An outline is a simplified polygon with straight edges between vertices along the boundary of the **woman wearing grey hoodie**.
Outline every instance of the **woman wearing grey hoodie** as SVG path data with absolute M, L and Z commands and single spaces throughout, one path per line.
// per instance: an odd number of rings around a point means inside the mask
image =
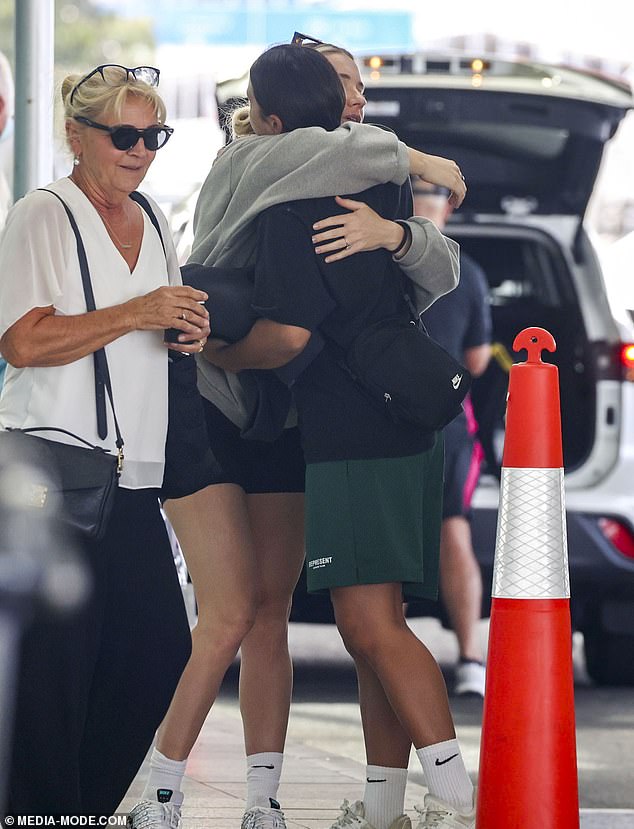
M 187 759 L 215 697 L 226 670 L 241 648 L 240 696 L 245 735 L 248 791 L 243 827 L 285 826 L 275 797 L 280 776 L 292 686 L 292 671 L 287 642 L 287 625 L 292 595 L 303 561 L 303 460 L 296 427 L 291 420 L 280 438 L 270 445 L 239 438 L 251 415 L 248 390 L 237 375 L 217 369 L 200 356 L 198 384 L 204 398 L 212 449 L 228 473 L 226 482 L 211 485 L 190 496 L 166 502 L 166 509 L 183 549 L 195 588 L 199 621 L 193 633 L 193 651 L 166 718 L 160 728 L 143 799 L 135 809 L 147 815 L 146 826 L 166 826 L 179 812 L 183 797 L 180 789 Z M 240 138 L 225 148 L 216 160 L 202 188 L 194 216 L 195 235 L 190 262 L 236 268 L 253 264 L 256 253 L 256 217 L 271 205 L 295 199 L 363 190 L 388 180 L 402 185 L 409 173 L 452 189 L 457 207 L 465 194 L 463 179 L 455 162 L 411 150 L 384 129 L 350 122 L 331 132 L 318 125 L 273 135 L 253 125 L 259 134 Z M 400 248 L 398 263 L 413 282 L 419 311 L 456 286 L 458 278 L 458 247 L 426 220 L 413 218 L 405 229 L 391 222 L 394 241 L 384 241 L 388 249 Z M 384 244 L 374 236 L 335 256 L 343 256 Z M 378 217 L 366 214 L 364 220 L 374 227 Z

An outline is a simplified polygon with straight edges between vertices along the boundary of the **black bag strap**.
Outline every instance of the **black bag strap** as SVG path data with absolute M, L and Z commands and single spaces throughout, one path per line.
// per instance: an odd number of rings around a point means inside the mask
M 107 437 L 108 432 L 104 388 L 107 392 L 112 411 L 116 435 L 116 444 L 121 465 L 123 457 L 122 450 L 124 443 L 119 427 L 114 404 L 111 382 L 105 349 L 102 347 L 93 353 L 95 377 L 95 387 L 97 422 L 97 429 L 99 437 L 103 440 Z M 81 236 L 73 214 L 64 200 L 54 191 L 47 188 L 39 188 L 54 195 L 61 203 L 67 215 L 75 237 L 83 287 L 87 310 L 92 311 L 96 310 L 87 257 Z
M 158 233 L 166 258 L 167 258 L 166 250 L 160 226 L 157 218 L 148 200 L 144 195 L 137 191 L 133 191 L 129 197 L 144 209 Z
M 93 444 L 81 437 L 65 429 L 56 427 L 43 426 L 41 427 L 19 428 L 7 427 L 6 431 L 13 432 L 17 432 L 23 434 L 32 434 L 38 432 L 54 432 L 61 433 L 73 438 L 93 450 L 101 452 L 105 454 L 109 454 L 111 450 Z
M 162 233 L 159 222 L 147 198 L 141 192 L 134 191 L 128 196 L 134 201 L 139 204 L 146 213 L 158 233 L 163 249 L 167 263 L 167 253 Z M 169 351 L 169 355 L 168 359 L 170 367 L 175 364 L 187 358 L 187 355 L 172 351 Z

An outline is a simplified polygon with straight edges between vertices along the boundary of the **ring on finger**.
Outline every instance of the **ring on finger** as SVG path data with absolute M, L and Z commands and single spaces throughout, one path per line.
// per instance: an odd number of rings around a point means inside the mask
M 183 321 L 187 321 L 187 316 L 185 312 L 183 311 L 180 316 L 180 317 Z

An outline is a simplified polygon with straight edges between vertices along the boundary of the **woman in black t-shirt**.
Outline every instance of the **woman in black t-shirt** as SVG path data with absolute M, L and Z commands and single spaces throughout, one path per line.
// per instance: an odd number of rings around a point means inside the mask
M 410 744 L 414 743 L 429 789 L 424 812 L 438 825 L 475 826 L 474 792 L 460 754 L 442 675 L 432 655 L 410 630 L 403 617 L 402 602 L 407 597 L 436 596 L 442 481 L 442 446 L 437 436 L 421 434 L 413 427 L 396 426 L 368 401 L 338 363 L 345 347 L 363 327 L 383 317 L 407 311 L 402 300 L 398 268 L 384 248 L 328 263 L 313 251 L 314 224 L 323 216 L 344 215 L 345 203 L 333 199 L 300 200 L 269 208 L 260 219 L 254 305 L 261 318 L 245 338 L 232 346 L 218 341 L 207 348 L 206 357 L 225 370 L 278 368 L 303 351 L 314 331 L 323 337 L 326 346 L 296 381 L 294 389 L 307 465 L 306 490 L 307 575 L 309 591 L 330 591 L 339 630 L 357 668 L 368 768 L 364 805 L 345 806 L 335 826 L 351 824 L 367 829 L 407 829 L 410 821 L 402 812 Z M 298 104 L 279 73 L 285 47 L 274 47 L 259 59 L 258 72 L 252 72 L 249 93 L 252 119 L 261 119 L 274 131 L 285 132 L 287 114 Z M 398 218 L 402 195 L 394 185 L 382 185 L 354 196 L 388 219 Z M 380 797 L 383 784 L 392 796 Z M 339 247 L 347 244 L 341 233 Z
M 298 429 L 290 425 L 272 442 L 242 438 L 247 422 L 251 439 L 256 426 L 278 425 L 283 395 L 252 395 L 264 404 L 252 410 L 254 421 L 226 418 L 223 405 L 236 414 L 231 402 L 243 398 L 236 379 L 214 371 L 217 388 L 200 362 L 198 367 L 203 393 L 204 418 L 198 420 L 206 445 L 205 429 L 219 469 L 208 470 L 201 460 L 199 434 L 191 427 L 201 402 L 192 395 L 187 419 L 171 418 L 178 447 L 178 474 L 168 482 L 165 507 L 181 544 L 196 592 L 198 617 L 192 640 L 192 654 L 158 734 L 141 800 L 131 811 L 131 826 L 139 821 L 148 829 L 158 829 L 179 817 L 183 800 L 182 784 L 187 758 L 215 698 L 223 674 L 241 648 L 240 705 L 244 729 L 247 766 L 246 809 L 241 823 L 253 829 L 275 826 L 284 829 L 284 819 L 277 798 L 292 688 L 292 666 L 288 650 L 287 627 L 292 595 L 304 558 L 303 506 L 304 464 Z M 284 127 L 311 127 L 294 141 L 306 154 L 295 152 L 290 160 L 284 136 L 237 142 L 223 154 L 204 183 L 196 211 L 194 248 L 205 265 L 243 266 L 252 264 L 253 223 L 233 223 L 237 216 L 252 216 L 254 205 L 314 192 L 327 193 L 315 177 L 315 142 L 307 134 L 318 135 L 320 144 L 339 123 L 344 96 L 330 64 L 309 50 L 294 47 L 280 86 L 289 101 L 296 101 L 302 89 L 296 119 Z M 455 284 L 455 251 L 434 226 L 412 229 L 413 243 L 400 264 L 413 279 L 424 274 L 421 296 L 426 303 Z M 409 150 L 410 169 L 432 182 L 452 184 L 459 202 L 464 196 L 465 187 L 455 162 Z M 361 240 L 356 229 L 349 253 L 381 244 L 391 250 L 400 246 L 404 228 L 367 213 L 373 229 Z M 329 151 L 330 182 L 344 169 L 351 152 Z M 364 151 L 351 179 L 382 180 L 366 171 L 377 162 Z M 269 387 L 270 373 L 259 372 L 257 378 Z M 425 266 L 432 260 L 437 263 L 428 280 Z M 232 240 L 226 226 L 242 228 Z M 211 306 L 215 327 L 218 313 L 215 302 Z M 240 171 L 254 171 L 248 179 Z M 269 133 L 267 122 L 259 132 Z

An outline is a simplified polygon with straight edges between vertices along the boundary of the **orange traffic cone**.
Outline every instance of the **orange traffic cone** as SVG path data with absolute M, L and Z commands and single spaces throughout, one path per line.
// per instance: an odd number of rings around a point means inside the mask
M 541 362 L 541 350 L 556 351 L 552 334 L 540 328 L 527 328 L 517 336 L 512 348 L 528 350 L 528 362 L 511 366 L 495 558 L 480 761 L 476 829 L 578 829 L 579 821 L 569 587 L 563 483 L 563 465 L 557 367 Z

